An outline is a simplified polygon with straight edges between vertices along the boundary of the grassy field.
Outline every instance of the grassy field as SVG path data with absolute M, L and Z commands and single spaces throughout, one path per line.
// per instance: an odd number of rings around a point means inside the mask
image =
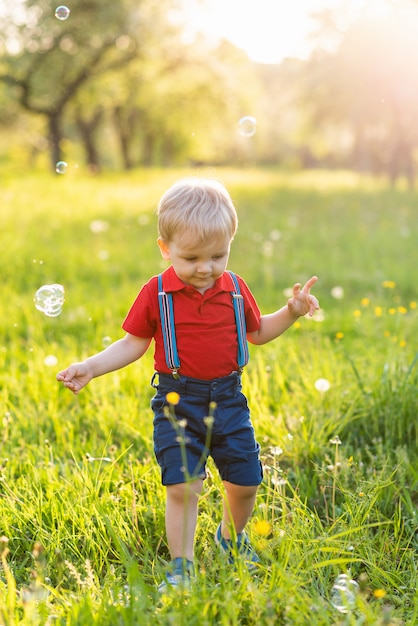
M 0 187 L 2 315 L 0 321 L 0 536 L 0 625 L 110 625 L 328 625 L 345 624 L 414 625 L 418 623 L 417 571 L 418 519 L 417 417 L 418 413 L 417 310 L 418 225 L 415 193 L 348 173 L 313 172 L 286 174 L 274 171 L 213 169 L 196 173 L 219 177 L 229 187 L 241 220 L 229 267 L 247 279 L 264 313 L 283 306 L 290 285 L 317 273 L 320 279 L 315 289 L 322 308 L 313 320 L 301 319 L 281 339 L 262 347 L 251 347 L 251 360 L 243 377 L 266 470 L 248 533 L 263 559 L 257 579 L 230 569 L 216 553 L 212 536 L 220 519 L 220 482 L 213 465 L 201 501 L 196 543 L 197 582 L 190 592 L 159 596 L 157 589 L 168 554 L 164 533 L 164 495 L 152 449 L 151 354 L 127 368 L 94 381 L 76 398 L 54 381 L 57 370 L 96 351 L 121 336 L 121 322 L 144 280 L 164 268 L 156 246 L 155 206 L 164 189 L 187 171 L 142 171 L 94 178 L 72 170 L 64 176 L 25 173 L 4 176 Z M 34 308 L 33 295 L 41 284 L 61 283 L 67 298 L 61 315 L 51 319 Z M 348 613 L 338 611 L 332 604 L 332 587 L 338 574 L 348 574 L 356 583 Z

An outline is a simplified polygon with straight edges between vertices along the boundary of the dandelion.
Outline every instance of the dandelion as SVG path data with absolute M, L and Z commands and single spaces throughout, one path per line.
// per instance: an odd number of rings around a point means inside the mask
M 413 301 L 409 303 L 409 304 L 410 309 L 414 309 L 413 310 L 417 308 L 417 302 Z
M 57 365 L 58 361 L 57 357 L 53 355 L 47 355 L 44 360 L 44 364 L 47 366 L 51 366 L 53 367 Z
M 296 330 L 301 328 L 301 323 L 299 321 L 295 321 L 297 322 L 294 322 L 293 326 L 294 330 L 295 328 Z
M 383 288 L 389 289 L 393 289 L 397 286 L 396 285 L 395 281 L 389 280 L 384 280 L 382 284 Z
M 106 261 L 109 259 L 110 255 L 110 253 L 106 250 L 102 249 L 104 250 L 100 250 L 97 254 L 97 258 L 102 261 Z
M 212 428 L 214 421 L 214 417 L 212 416 L 207 416 L 203 418 L 203 421 L 206 427 L 208 428 Z
M 281 239 L 282 238 L 282 234 L 280 230 L 275 229 L 270 232 L 270 239 L 273 241 L 277 241 Z
M 386 591 L 383 589 L 376 589 L 375 591 L 374 589 L 373 595 L 375 598 L 380 599 L 384 598 L 386 595 Z
M 389 308 L 388 312 L 390 315 L 394 315 L 396 312 L 396 308 L 392 307 L 390 308 Z
M 344 290 L 342 286 L 337 286 L 339 285 L 335 286 L 331 289 L 331 296 L 336 299 L 343 299 L 344 297 Z
M 369 298 L 365 297 L 366 298 L 362 298 L 361 303 L 361 305 L 365 307 L 369 305 L 370 303 L 370 302 Z
M 315 381 L 314 386 L 316 390 L 322 393 L 323 393 L 327 392 L 330 388 L 331 384 L 330 383 L 327 379 L 324 378 L 320 378 Z
M 280 478 L 272 477 L 271 481 L 274 486 L 278 487 L 282 487 L 286 485 L 287 484 L 287 480 L 285 478 L 281 477 Z
M 90 224 L 90 228 L 91 232 L 96 233 L 94 234 L 105 232 L 109 229 L 109 223 L 103 220 L 93 220 Z
M 386 330 L 383 334 L 385 338 L 389 338 L 391 334 L 390 331 Z
M 187 420 L 183 418 L 184 419 L 178 420 L 178 425 L 179 427 L 184 429 L 185 427 L 186 429 L 187 424 Z
M 341 441 L 338 435 L 337 435 L 330 439 L 330 443 L 334 445 L 341 445 L 342 442 Z
M 407 345 L 405 340 L 401 340 L 399 343 L 399 346 L 402 347 L 406 347 L 406 345 Z
M 265 241 L 263 244 L 262 249 L 264 256 L 269 257 L 273 256 L 274 251 L 274 247 L 272 242 L 270 241 Z
M 274 446 L 270 448 L 270 454 L 273 456 L 280 456 L 282 453 L 283 455 L 283 450 L 281 447 L 277 446 Z
M 361 310 L 356 309 L 356 310 L 353 311 L 354 318 L 355 317 L 360 317 L 362 313 Z
M 272 530 L 272 526 L 268 521 L 264 520 L 259 520 L 254 523 L 253 528 L 256 534 L 262 537 L 267 537 L 271 534 Z
M 322 309 L 318 309 L 316 310 L 315 310 L 313 315 L 311 316 L 309 316 L 309 312 L 307 315 L 308 319 L 312 319 L 315 322 L 323 322 L 325 319 L 325 314 L 323 310 Z
M 344 337 L 344 333 L 342 332 L 337 332 L 335 336 L 335 338 L 339 340 L 343 338 Z
M 408 311 L 406 307 L 402 306 L 398 306 L 397 311 L 398 309 L 398 312 L 402 314 L 406 314 Z
M 377 317 L 381 317 L 383 312 L 383 311 L 381 306 L 377 306 L 374 308 L 374 312 Z
M 180 395 L 176 392 L 170 392 L 166 394 L 166 400 L 169 404 L 173 405 L 177 405 L 180 401 Z

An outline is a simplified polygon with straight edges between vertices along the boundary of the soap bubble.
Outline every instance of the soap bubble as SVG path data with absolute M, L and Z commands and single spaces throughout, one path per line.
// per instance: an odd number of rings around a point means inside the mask
M 60 174 L 64 174 L 66 173 L 68 168 L 68 164 L 64 161 L 58 161 L 56 164 L 55 169 L 56 173 Z
M 254 117 L 250 116 L 243 116 L 239 121 L 238 125 L 240 134 L 245 137 L 251 137 L 256 133 L 257 121 Z
M 331 591 L 330 600 L 332 606 L 340 612 L 345 614 L 348 613 L 356 607 L 356 597 L 359 590 L 359 586 L 357 582 L 353 580 L 350 580 L 349 576 L 345 574 L 340 574 L 336 579 Z
M 56 7 L 55 13 L 55 17 L 60 20 L 62 21 L 66 20 L 69 16 L 70 14 L 70 10 L 67 6 L 63 5 Z
M 50 285 L 44 285 L 37 290 L 34 297 L 34 301 L 36 309 L 42 312 L 49 317 L 58 317 L 61 313 L 65 298 L 64 287 L 59 284 L 52 284 Z

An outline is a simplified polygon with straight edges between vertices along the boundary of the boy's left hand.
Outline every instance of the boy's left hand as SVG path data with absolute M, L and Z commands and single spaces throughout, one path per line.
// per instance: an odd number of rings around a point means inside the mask
M 300 283 L 296 283 L 293 287 L 293 296 L 288 301 L 287 305 L 290 313 L 296 317 L 304 316 L 309 313 L 311 317 L 316 310 L 320 309 L 318 299 L 310 293 L 311 287 L 317 282 L 318 278 L 317 276 L 313 276 L 307 281 L 303 287 L 302 287 Z

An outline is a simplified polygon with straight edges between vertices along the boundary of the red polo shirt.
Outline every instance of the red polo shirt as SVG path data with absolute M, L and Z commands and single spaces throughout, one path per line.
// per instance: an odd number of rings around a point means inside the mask
M 225 272 L 216 281 L 215 285 L 202 294 L 192 286 L 187 285 L 180 280 L 171 266 L 163 274 L 163 290 L 172 293 L 177 345 L 180 362 L 180 373 L 185 376 L 206 380 L 226 376 L 238 369 L 237 357 L 238 345 L 235 319 L 231 293 L 234 289 L 230 276 Z M 166 364 L 159 310 L 158 297 L 157 276 L 153 276 L 142 288 L 131 308 L 122 326 L 125 331 L 139 337 L 153 337 L 155 341 L 154 364 L 156 371 L 163 373 L 171 373 Z M 260 311 L 254 298 L 243 279 L 237 276 L 241 293 L 244 298 L 244 304 L 247 332 L 254 332 L 260 328 Z

